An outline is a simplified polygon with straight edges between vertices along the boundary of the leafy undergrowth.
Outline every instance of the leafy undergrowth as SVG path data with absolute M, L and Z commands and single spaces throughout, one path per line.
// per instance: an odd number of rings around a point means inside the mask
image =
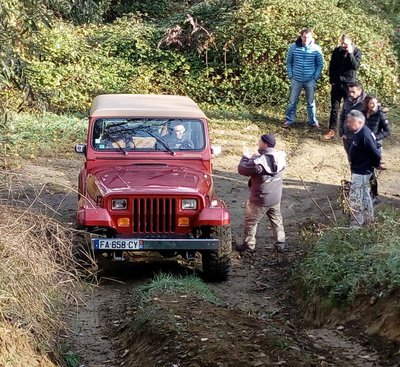
M 284 324 L 280 324 L 274 321 L 249 316 L 244 311 L 228 309 L 219 304 L 209 288 L 200 279 L 193 277 L 184 278 L 167 275 L 158 275 L 153 281 L 141 288 L 132 303 L 136 308 L 134 320 L 128 319 L 122 333 L 119 337 L 125 346 L 124 357 L 125 365 L 134 366 L 264 366 L 272 365 L 303 366 L 317 365 L 315 352 L 307 341 L 307 336 L 296 334 Z
M 306 297 L 312 299 L 319 297 L 332 306 L 349 305 L 358 297 L 387 294 L 400 286 L 400 209 L 387 207 L 377 212 L 377 221 L 373 226 L 357 230 L 352 230 L 348 228 L 332 228 L 326 231 L 312 248 L 304 260 L 296 269 L 296 276 Z
M 322 233 L 302 262 L 295 269 L 295 285 L 298 290 L 297 297 L 303 310 L 303 320 L 313 327 L 344 327 L 358 338 L 360 334 L 370 339 L 370 343 L 388 360 L 398 361 L 400 334 L 399 296 L 400 288 L 400 209 L 393 207 L 386 207 L 378 211 L 376 225 L 360 230 L 352 230 L 348 228 L 331 228 Z
M 77 296 L 78 276 L 72 250 L 72 233 L 58 222 L 42 215 L 33 213 L 28 209 L 17 208 L 4 205 L 0 205 L 0 358 L 0 366 L 20 367 L 35 366 L 47 367 L 54 366 L 52 360 L 58 360 L 57 347 L 54 340 L 56 333 L 62 325 L 59 317 L 63 307 Z

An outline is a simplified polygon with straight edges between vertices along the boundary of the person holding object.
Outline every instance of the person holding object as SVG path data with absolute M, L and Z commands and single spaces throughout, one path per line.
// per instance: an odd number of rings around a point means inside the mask
M 249 153 L 245 152 L 239 164 L 238 169 L 239 174 L 250 177 L 249 183 L 250 193 L 249 198 L 246 204 L 245 217 L 245 226 L 244 231 L 245 236 L 244 243 L 236 246 L 236 251 L 255 251 L 257 226 L 266 215 L 271 223 L 275 248 L 279 252 L 283 252 L 286 248 L 286 243 L 285 232 L 280 208 L 283 183 L 282 184 L 283 173 L 286 167 L 286 154 L 282 151 L 275 150 L 276 140 L 274 134 L 266 134 L 261 136 L 259 143 L 258 154 L 251 157 Z
M 364 111 L 364 103 L 366 95 L 363 90 L 362 85 L 358 82 L 353 82 L 348 84 L 348 98 L 344 102 L 343 106 L 340 113 L 339 122 L 339 136 L 342 138 L 345 150 L 348 156 L 349 151 L 352 141 L 354 133 L 347 128 L 346 122 L 348 114 L 353 110 Z
M 367 96 L 365 100 L 364 114 L 366 118 L 366 125 L 372 132 L 376 138 L 377 144 L 378 149 L 382 152 L 382 140 L 386 138 L 390 135 L 390 127 L 389 122 L 379 103 L 377 97 Z M 379 202 L 378 195 L 378 186 L 376 170 L 374 170 L 370 183 L 371 185 L 371 194 L 374 205 Z M 384 169 L 381 165 L 378 169 Z
M 332 139 L 336 134 L 336 128 L 341 101 L 346 99 L 348 96 L 348 84 L 356 82 L 356 72 L 361 64 L 362 53 L 358 48 L 354 46 L 349 35 L 343 34 L 340 39 L 340 45 L 334 49 L 329 66 L 329 78 L 331 86 L 331 107 L 328 132 L 322 137 L 326 140 Z
M 302 90 L 305 90 L 307 104 L 308 124 L 313 127 L 319 128 L 319 124 L 316 116 L 315 91 L 317 81 L 320 79 L 323 66 L 323 57 L 321 49 L 314 41 L 311 29 L 305 28 L 300 33 L 300 35 L 296 41 L 290 45 L 287 53 L 286 60 L 287 71 L 290 82 L 290 92 L 289 103 L 286 110 L 286 120 L 283 127 L 287 128 L 294 124 L 296 119 L 297 104 Z
M 372 199 L 370 195 L 370 179 L 375 168 L 379 167 L 381 158 L 381 154 L 377 146 L 375 138 L 370 129 L 365 124 L 365 117 L 363 113 L 357 110 L 353 110 L 348 114 L 347 121 L 347 129 L 353 133 L 352 143 L 349 149 L 349 155 L 351 174 L 351 182 L 349 196 L 349 203 L 351 214 L 351 220 L 350 224 L 351 228 L 359 228 L 374 222 L 374 213 Z

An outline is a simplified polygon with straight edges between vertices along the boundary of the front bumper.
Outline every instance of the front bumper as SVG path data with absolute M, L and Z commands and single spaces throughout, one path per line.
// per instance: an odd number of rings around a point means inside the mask
M 122 238 L 92 238 L 92 249 L 99 252 L 104 251 L 161 251 L 165 250 L 186 251 L 213 251 L 218 250 L 219 244 L 219 239 L 152 239 Z

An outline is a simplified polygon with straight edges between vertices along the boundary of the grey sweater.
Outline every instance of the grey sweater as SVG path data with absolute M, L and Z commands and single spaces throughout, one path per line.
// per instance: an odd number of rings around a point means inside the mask
M 250 177 L 249 183 L 250 191 L 250 202 L 259 206 L 270 207 L 279 204 L 281 200 L 283 183 L 282 180 L 283 176 L 283 172 L 286 166 L 285 157 L 285 153 L 281 151 L 278 151 L 273 148 L 270 148 L 264 151 L 260 151 L 260 155 L 254 156 L 252 158 L 242 157 L 238 167 L 239 174 Z

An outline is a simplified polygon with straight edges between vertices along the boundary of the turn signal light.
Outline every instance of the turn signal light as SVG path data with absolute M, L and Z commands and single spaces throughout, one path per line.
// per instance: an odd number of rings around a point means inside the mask
M 119 218 L 117 223 L 118 223 L 119 228 L 120 227 L 129 227 L 130 225 L 130 219 L 128 218 Z
M 178 219 L 178 226 L 185 227 L 186 227 L 190 225 L 190 221 L 188 217 L 182 217 Z

